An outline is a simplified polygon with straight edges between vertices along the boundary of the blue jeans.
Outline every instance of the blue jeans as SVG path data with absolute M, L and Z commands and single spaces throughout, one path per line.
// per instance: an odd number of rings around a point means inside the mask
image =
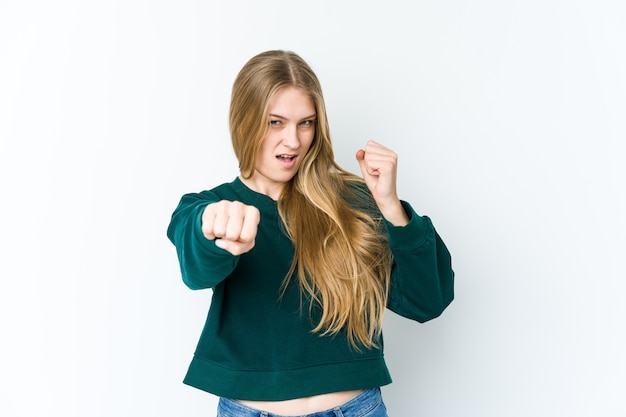
M 385 406 L 382 399 L 381 393 L 379 388 L 364 391 L 342 405 L 328 410 L 300 416 L 292 416 L 295 417 L 388 417 Z M 224 398 L 220 398 L 218 406 L 218 410 L 217 417 L 287 417 L 269 413 L 265 411 L 257 410 L 246 406 L 236 401 Z

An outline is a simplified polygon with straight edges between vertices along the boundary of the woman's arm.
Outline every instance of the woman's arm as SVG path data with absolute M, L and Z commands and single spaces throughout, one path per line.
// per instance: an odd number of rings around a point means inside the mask
M 215 240 L 209 240 L 204 234 L 202 228 L 202 218 L 205 208 L 210 204 L 219 201 L 219 197 L 211 192 L 206 191 L 198 194 L 187 194 L 183 196 L 173 214 L 166 234 L 170 240 L 175 245 L 179 261 L 183 281 L 191 289 L 213 288 L 227 277 L 234 270 L 240 258 L 217 246 Z
M 439 316 L 452 301 L 454 297 L 454 272 L 451 265 L 451 256 L 443 241 L 434 228 L 431 221 L 427 216 L 418 216 L 408 203 L 404 202 L 402 204 L 410 220 L 407 225 L 399 227 L 386 222 L 389 238 L 389 242 L 394 258 L 389 293 L 388 308 L 400 315 L 423 323 Z

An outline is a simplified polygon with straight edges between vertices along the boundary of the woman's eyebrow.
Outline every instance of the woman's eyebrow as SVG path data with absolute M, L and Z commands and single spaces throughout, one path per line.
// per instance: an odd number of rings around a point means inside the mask
M 289 120 L 285 117 L 277 114 L 270 113 L 269 116 L 270 117 L 278 118 L 286 120 Z M 316 117 L 316 113 L 313 114 L 302 118 L 299 120 L 305 120 L 309 119 L 314 118 Z

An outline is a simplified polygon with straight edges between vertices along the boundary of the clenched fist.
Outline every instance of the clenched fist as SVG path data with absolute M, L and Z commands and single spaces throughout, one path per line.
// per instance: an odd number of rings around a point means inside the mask
M 255 246 L 255 240 L 260 219 L 260 212 L 256 207 L 244 204 L 238 201 L 231 201 L 223 200 L 218 202 L 207 205 L 202 216 L 202 231 L 205 237 L 210 240 L 215 240 L 215 245 L 221 248 L 236 256 L 250 251 Z
M 397 163 L 398 157 L 396 153 L 380 144 L 370 140 L 366 145 L 365 149 L 358 150 L 356 154 L 356 158 L 358 162 L 366 184 L 375 200 L 384 217 L 393 224 L 397 226 L 403 226 L 407 224 L 409 220 L 405 212 L 397 195 L 396 189 L 397 173 Z

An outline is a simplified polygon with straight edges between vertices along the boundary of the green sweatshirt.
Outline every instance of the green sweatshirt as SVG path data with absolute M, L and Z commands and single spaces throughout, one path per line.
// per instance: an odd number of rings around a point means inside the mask
M 321 317 L 319 307 L 310 308 L 306 297 L 302 303 L 297 278 L 292 279 L 284 294 L 280 297 L 281 287 L 292 260 L 294 252 L 293 244 L 283 231 L 276 201 L 247 187 L 238 179 L 201 193 L 184 195 L 172 216 L 167 235 L 176 247 L 183 281 L 191 289 L 213 288 L 213 294 L 208 316 L 184 383 L 223 397 L 246 400 L 277 401 L 340 391 L 373 388 L 388 384 L 391 379 L 384 360 L 381 337 L 378 348 L 357 350 L 351 347 L 344 334 L 324 336 L 311 332 Z M 454 277 L 449 253 L 427 217 L 418 217 L 409 204 L 402 202 L 411 222 L 405 227 L 396 227 L 385 221 L 394 260 L 390 289 L 388 308 L 405 317 L 422 322 L 438 317 L 452 300 Z M 254 249 L 235 257 L 202 236 L 201 217 L 205 205 L 222 200 L 238 201 L 258 207 L 261 214 Z

